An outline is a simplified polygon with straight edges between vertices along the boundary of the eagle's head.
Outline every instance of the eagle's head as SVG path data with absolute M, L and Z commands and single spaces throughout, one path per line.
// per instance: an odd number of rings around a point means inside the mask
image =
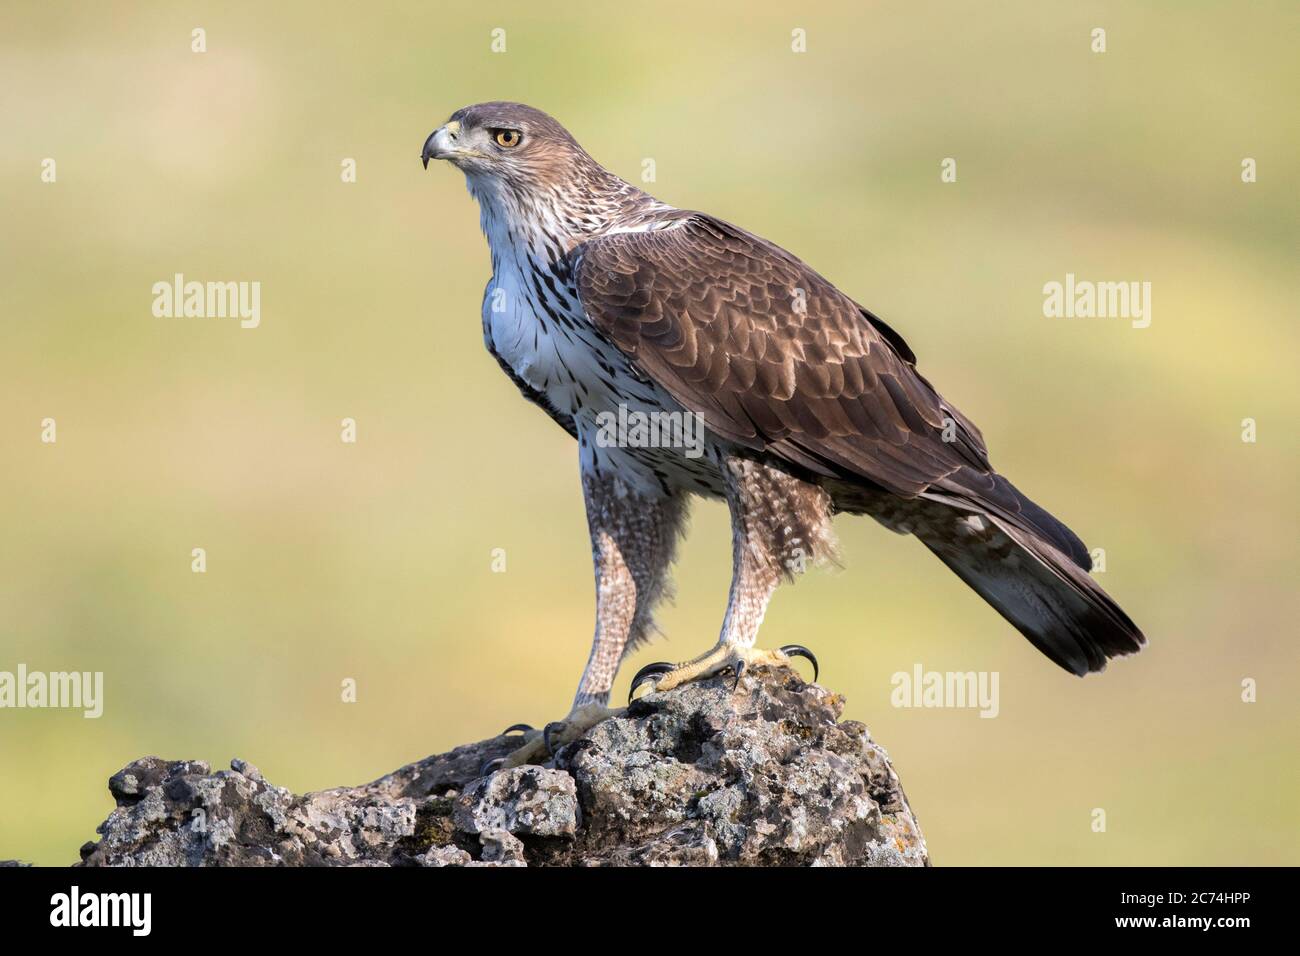
M 489 102 L 461 108 L 426 139 L 420 156 L 426 168 L 430 159 L 448 160 L 465 174 L 469 190 L 480 205 L 482 227 L 494 249 L 503 244 L 523 241 L 535 246 L 569 248 L 600 227 L 616 222 L 645 206 L 658 206 L 657 201 L 599 165 L 556 120 L 538 109 L 514 102 Z
M 465 107 L 455 112 L 443 126 L 433 132 L 424 143 L 421 158 L 426 168 L 430 159 L 445 159 L 459 168 L 473 181 L 500 180 L 520 191 L 589 173 L 595 163 L 569 133 L 552 117 L 533 107 L 513 102 L 489 102 Z

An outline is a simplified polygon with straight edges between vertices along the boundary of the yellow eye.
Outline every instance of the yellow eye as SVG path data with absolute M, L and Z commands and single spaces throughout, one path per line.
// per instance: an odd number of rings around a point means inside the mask
M 495 135 L 495 140 L 498 145 L 505 148 L 512 148 L 518 145 L 521 140 L 521 135 L 519 131 L 515 130 L 498 130 Z

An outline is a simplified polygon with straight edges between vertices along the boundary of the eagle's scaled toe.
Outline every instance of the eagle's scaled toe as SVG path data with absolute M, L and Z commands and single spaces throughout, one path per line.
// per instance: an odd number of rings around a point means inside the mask
M 814 654 L 805 646 L 792 644 L 783 646 L 778 650 L 767 650 L 721 643 L 707 653 L 686 663 L 675 665 L 660 662 L 646 665 L 634 676 L 629 693 L 629 702 L 640 685 L 653 681 L 655 692 L 665 691 L 691 681 L 707 678 L 728 670 L 734 674 L 733 691 L 737 688 L 747 667 L 760 665 L 790 667 L 792 657 L 802 657 L 810 661 L 814 668 L 814 682 L 819 678 L 819 664 Z

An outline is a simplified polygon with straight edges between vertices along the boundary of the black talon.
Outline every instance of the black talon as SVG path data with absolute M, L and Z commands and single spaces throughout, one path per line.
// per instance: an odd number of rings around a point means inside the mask
M 498 769 L 505 763 L 506 757 L 499 757 L 484 763 L 480 769 L 480 776 L 486 777 L 490 775 Z
M 675 669 L 675 665 L 664 662 L 650 663 L 642 668 L 633 677 L 628 697 L 629 704 L 631 703 L 633 696 L 640 685 Z
M 515 731 L 528 732 L 534 730 L 532 726 L 525 723 L 515 723 L 501 732 L 500 736 L 506 736 Z
M 789 656 L 802 657 L 807 659 L 814 665 L 814 682 L 817 681 L 819 674 L 819 667 L 818 662 L 814 654 L 804 646 L 791 644 L 780 647 L 781 652 Z
M 740 681 L 746 666 L 744 659 L 737 661 L 733 667 L 735 676 L 732 689 L 733 693 L 737 690 Z
M 563 721 L 554 721 L 547 724 L 543 730 L 543 741 L 548 756 L 554 756 L 554 750 L 551 744 L 551 734 L 553 729 L 558 730 L 564 727 Z

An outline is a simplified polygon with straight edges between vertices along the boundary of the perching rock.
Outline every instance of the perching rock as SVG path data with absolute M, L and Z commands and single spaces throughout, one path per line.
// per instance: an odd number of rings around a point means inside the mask
M 83 865 L 408 865 L 441 866 L 511 865 L 926 865 L 926 845 L 886 755 L 858 721 L 837 722 L 843 699 L 780 668 L 748 670 L 733 693 L 729 675 L 649 695 L 560 750 L 546 766 L 524 766 L 480 776 L 482 765 L 519 745 L 519 737 L 489 739 L 413 763 L 367 785 L 298 795 L 268 783 L 254 765 L 239 760 L 215 775 L 204 762 L 144 758 L 129 765 L 108 781 L 118 806 L 98 829 L 103 838 L 82 848 Z

